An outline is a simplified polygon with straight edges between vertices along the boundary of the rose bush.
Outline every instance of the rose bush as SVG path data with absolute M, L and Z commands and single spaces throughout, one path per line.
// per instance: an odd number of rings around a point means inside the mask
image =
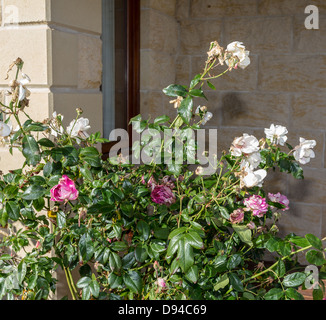
M 131 121 L 136 132 L 143 135 L 132 147 L 136 159 L 144 152 L 153 160 L 145 163 L 133 164 L 121 155 L 104 161 L 95 145 L 106 141 L 97 133 L 89 134 L 90 125 L 88 119 L 81 117 L 82 110 L 77 109 L 77 117 L 65 129 L 62 122 L 64 116 L 54 113 L 52 117 L 41 122 L 32 120 L 26 111 L 29 105 L 28 76 L 22 74 L 22 80 L 17 81 L 24 63 L 18 58 L 9 68 L 17 67 L 16 77 L 10 84 L 11 102 L 7 105 L 1 104 L 0 137 L 11 153 L 14 148 L 21 151 L 26 160 L 22 167 L 1 175 L 0 188 L 0 222 L 1 226 L 0 259 L 0 297 L 8 299 L 49 299 L 51 293 L 56 291 L 56 270 L 63 268 L 72 299 L 205 299 L 226 300 L 303 299 L 297 288 L 311 284 L 311 275 L 298 263 L 297 254 L 305 250 L 308 263 L 319 267 L 319 279 L 315 280 L 313 293 L 315 299 L 322 299 L 324 292 L 323 282 L 326 263 L 322 240 L 309 233 L 304 237 L 292 233 L 284 237 L 278 236 L 277 221 L 291 205 L 286 195 L 270 193 L 263 188 L 265 176 L 277 169 L 298 179 L 303 179 L 303 171 L 300 165 L 309 162 L 314 155 L 315 141 L 301 138 L 298 146 L 294 147 L 287 143 L 287 128 L 273 124 L 265 130 L 266 137 L 259 139 L 246 133 L 230 142 L 230 151 L 210 157 L 207 152 L 195 154 L 201 148 L 194 139 L 181 140 L 192 130 L 199 130 L 213 115 L 206 106 L 194 106 L 195 98 L 206 98 L 203 84 L 215 90 L 212 80 L 239 67 L 244 69 L 250 64 L 249 53 L 241 42 L 233 42 L 225 50 L 216 42 L 212 41 L 203 72 L 195 76 L 189 86 L 173 84 L 163 90 L 176 109 L 177 114 L 174 120 L 166 116 L 160 116 L 151 121 L 138 116 Z M 213 173 L 207 175 L 206 167 L 199 166 L 194 171 L 186 161 L 199 165 L 202 156 Z M 172 136 L 163 143 L 156 135 L 174 129 Z M 265 252 L 272 253 L 274 261 L 264 266 Z M 71 271 L 78 268 L 80 277 L 75 283 Z M 222 73 L 215 74 L 217 66 L 228 65 Z M 157 161 L 167 155 L 171 162 Z M 22 123 L 20 115 L 25 115 L 28 119 Z M 183 140 L 181 152 L 176 146 Z

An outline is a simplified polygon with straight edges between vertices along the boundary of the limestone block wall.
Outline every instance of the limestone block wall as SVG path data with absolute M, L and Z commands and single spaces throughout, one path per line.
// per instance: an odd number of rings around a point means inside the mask
M 234 137 L 246 132 L 260 138 L 264 136 L 264 129 L 272 123 L 286 126 L 289 130 L 288 141 L 295 146 L 301 137 L 317 140 L 317 145 L 315 149 L 316 156 L 305 168 L 305 181 L 298 181 L 291 177 L 277 172 L 269 177 L 266 185 L 267 191 L 274 192 L 280 191 L 288 196 L 291 202 L 291 210 L 283 215 L 281 222 L 281 231 L 285 233 L 292 232 L 303 234 L 310 232 L 322 237 L 326 236 L 326 169 L 325 164 L 326 100 L 326 3 L 322 0 L 163 0 L 159 6 L 158 1 L 147 0 L 142 2 L 142 84 L 142 114 L 150 114 L 152 118 L 163 112 L 174 115 L 174 111 L 167 98 L 161 93 L 161 89 L 171 83 L 188 84 L 194 75 L 200 73 L 203 68 L 210 41 L 217 40 L 223 47 L 235 40 L 242 41 L 250 52 L 251 64 L 246 70 L 235 70 L 215 81 L 216 91 L 210 90 L 207 94 L 209 102 L 202 101 L 198 104 L 205 104 L 214 115 L 213 119 L 207 124 L 207 128 L 218 128 L 217 142 L 219 151 L 228 149 Z M 307 16 L 304 12 L 306 5 L 316 5 L 319 10 L 319 30 L 307 30 L 303 24 Z

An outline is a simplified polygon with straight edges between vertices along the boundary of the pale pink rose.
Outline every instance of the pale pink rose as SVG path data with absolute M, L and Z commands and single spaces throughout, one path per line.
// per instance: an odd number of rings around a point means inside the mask
M 231 153 L 231 155 L 238 157 L 242 155 L 248 155 L 255 152 L 259 151 L 259 142 L 256 137 L 252 136 L 254 135 L 249 135 L 245 133 L 244 132 L 243 136 L 235 138 L 230 149 Z
M 238 223 L 243 221 L 244 217 L 244 212 L 242 208 L 241 208 L 234 210 L 230 215 L 230 222 L 233 224 Z
M 75 200 L 77 199 L 79 194 L 78 191 L 75 186 L 74 181 L 69 178 L 68 176 L 64 175 L 63 175 L 59 182 L 59 184 L 55 186 L 50 190 L 51 196 L 51 200 L 54 201 L 62 202 L 68 200 Z
M 266 203 L 266 199 L 258 195 L 254 195 L 244 201 L 245 206 L 250 210 L 252 211 L 254 216 L 261 217 L 268 211 L 268 204 Z
M 269 193 L 268 194 L 269 199 L 273 202 L 279 203 L 285 206 L 284 210 L 283 208 L 282 211 L 290 210 L 289 209 L 289 202 L 288 198 L 280 193 L 275 194 Z
M 157 281 L 158 286 L 164 289 L 165 287 L 166 289 L 166 283 L 164 279 L 162 278 L 158 278 Z

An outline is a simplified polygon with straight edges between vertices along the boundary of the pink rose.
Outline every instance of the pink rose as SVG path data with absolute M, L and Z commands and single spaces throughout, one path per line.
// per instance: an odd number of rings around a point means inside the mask
M 242 220 L 243 222 L 244 216 L 244 212 L 242 208 L 241 208 L 234 210 L 230 215 L 230 220 L 232 224 L 241 222 Z
M 62 202 L 66 200 L 75 200 L 77 199 L 79 194 L 78 191 L 75 186 L 74 181 L 65 175 L 63 175 L 59 182 L 59 184 L 55 186 L 50 190 L 51 196 L 51 200 L 54 201 Z
M 285 206 L 286 207 L 281 210 L 284 211 L 289 210 L 289 201 L 287 197 L 286 196 L 279 193 L 275 194 L 269 193 L 268 194 L 269 199 L 273 202 L 279 203 Z
M 174 194 L 170 188 L 164 185 L 155 185 L 151 193 L 151 197 L 152 201 L 158 204 L 163 204 L 170 205 L 174 203 L 175 203 L 176 199 Z
M 245 206 L 250 210 L 252 211 L 254 216 L 262 217 L 268 210 L 268 204 L 266 203 L 266 199 L 258 195 L 254 195 L 244 201 Z

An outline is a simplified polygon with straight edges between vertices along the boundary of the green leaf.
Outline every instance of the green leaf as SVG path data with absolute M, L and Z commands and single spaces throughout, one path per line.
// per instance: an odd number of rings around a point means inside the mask
M 284 295 L 284 293 L 282 289 L 278 288 L 273 288 L 267 292 L 264 297 L 266 301 L 267 300 L 280 300 Z
M 38 144 L 34 138 L 33 136 L 27 135 L 23 137 L 22 144 L 22 148 L 23 146 L 22 152 L 24 156 L 26 159 L 27 164 L 30 165 L 35 166 L 40 162 L 41 158 L 40 152 Z
M 283 285 L 287 287 L 297 287 L 299 286 L 305 281 L 306 277 L 305 273 L 301 272 L 294 272 L 296 273 L 292 273 L 284 277 L 283 281 Z
M 214 286 L 214 290 L 217 291 L 217 290 L 225 288 L 229 283 L 230 282 L 227 274 L 225 272 L 224 274 L 220 276 L 217 280 L 216 284 Z
M 120 287 L 121 286 L 123 281 L 121 276 L 119 276 L 113 273 L 110 273 L 109 280 L 109 284 L 111 289 L 115 289 Z
M 303 295 L 296 290 L 297 289 L 291 288 L 287 288 L 289 289 L 286 289 L 285 293 L 288 298 L 295 300 L 304 300 L 304 299 Z
M 136 260 L 141 263 L 145 262 L 146 258 L 147 260 L 148 255 L 147 251 L 146 246 L 144 246 L 140 244 L 138 244 L 135 249 L 135 252 L 134 250 Z
M 134 271 L 129 271 L 129 272 L 123 275 L 123 279 L 124 283 L 126 286 L 128 288 L 133 292 L 137 294 L 140 294 L 142 290 L 142 280 L 138 272 Z
M 207 84 L 212 90 L 216 90 L 216 88 L 211 82 L 207 80 Z
M 86 233 L 81 236 L 79 243 L 79 249 L 82 257 L 85 262 L 90 260 L 92 257 L 94 253 L 94 245 L 91 236 L 87 233 Z
M 311 250 L 307 252 L 305 256 L 307 261 L 312 264 L 317 265 L 315 266 L 320 266 L 326 263 L 326 261 L 322 252 L 315 250 Z
M 315 248 L 320 250 L 324 249 L 323 248 L 321 240 L 312 234 L 309 234 L 305 235 L 305 237 L 308 241 L 310 245 L 311 245 Z
M 99 283 L 95 280 L 94 279 L 90 282 L 89 286 L 91 293 L 94 296 L 92 297 L 98 298 L 100 291 L 100 287 Z
M 237 254 L 234 254 L 228 259 L 227 266 L 228 269 L 231 270 L 235 268 L 241 263 L 242 259 L 241 255 L 236 253 Z
M 46 190 L 41 186 L 39 185 L 34 184 L 30 186 L 25 190 L 25 191 L 22 196 L 23 199 L 28 200 L 34 200 L 38 199 L 44 195 Z
M 244 289 L 243 286 L 241 279 L 237 276 L 238 275 L 234 273 L 230 273 L 229 276 L 230 283 L 235 290 L 241 292 L 243 292 Z
M 187 91 L 183 86 L 174 84 L 172 84 L 167 87 L 163 89 L 163 93 L 168 96 L 173 97 L 179 97 L 177 96 L 185 97 L 187 93 Z
M 178 264 L 182 270 L 182 271 L 186 273 L 190 267 L 194 264 L 194 255 L 192 247 L 184 237 L 179 240 L 178 248 L 178 252 L 177 256 Z
M 178 109 L 178 113 L 182 119 L 186 124 L 189 124 L 193 114 L 192 110 L 193 108 L 193 101 L 191 97 L 189 95 L 187 98 L 183 99 Z
M 196 231 L 190 231 L 189 233 L 185 234 L 184 238 L 187 243 L 191 245 L 194 248 L 199 249 L 203 249 L 204 246 L 203 241 L 199 235 Z
M 55 144 L 50 140 L 46 138 L 43 138 L 37 141 L 39 145 L 46 147 L 52 148 L 55 147 Z
M 170 117 L 166 115 L 161 115 L 163 116 L 160 116 L 156 118 L 155 117 L 154 124 L 157 125 L 168 122 L 169 120 L 170 122 Z
M 116 241 L 111 244 L 111 249 L 115 251 L 124 251 L 128 249 L 128 245 L 125 242 L 121 241 Z
M 82 291 L 82 300 L 89 300 L 91 296 L 91 293 L 90 286 L 86 286 L 88 287 L 84 287 Z
M 178 235 L 179 234 L 186 233 L 184 232 L 188 229 L 185 227 L 179 227 L 181 228 L 174 229 L 170 234 L 168 238 L 171 239 Z
M 206 99 L 207 100 L 206 96 L 204 94 L 203 90 L 199 89 L 194 89 L 192 90 L 188 93 L 192 96 L 197 97 L 201 97 Z
M 149 238 L 150 232 L 150 228 L 148 224 L 144 220 L 140 220 L 137 224 L 137 231 L 139 232 L 141 239 L 145 241 Z
M 40 212 L 44 207 L 45 203 L 45 201 L 43 197 L 41 197 L 41 198 L 33 200 L 33 207 L 34 207 L 36 211 Z
M 91 282 L 92 281 L 90 277 L 85 277 L 87 276 L 80 278 L 77 283 L 78 284 L 76 284 L 78 288 L 84 288 L 89 286 Z
M 57 214 L 57 225 L 59 229 L 61 229 L 65 227 L 66 223 L 66 219 L 65 212 L 61 211 L 58 211 Z
M 291 173 L 294 177 L 294 178 L 298 179 L 302 179 L 304 178 L 303 174 L 303 170 L 298 163 L 294 162 L 291 162 L 290 165 L 290 169 Z
M 110 256 L 109 257 L 109 265 L 111 270 L 114 271 L 119 271 L 121 269 L 122 265 L 122 261 L 120 257 L 117 253 L 111 252 Z
M 95 180 L 93 178 L 93 176 L 91 172 L 87 166 L 86 164 L 84 167 L 79 167 L 80 172 L 84 178 L 85 178 L 90 181 L 91 181 Z
M 222 217 L 228 220 L 229 220 L 230 216 L 228 210 L 224 207 L 219 207 L 219 211 L 220 211 Z
M 18 273 L 18 283 L 21 284 L 22 284 L 23 281 L 26 275 L 27 271 L 27 266 L 25 262 L 26 261 L 21 261 L 19 264 L 17 269 Z
M 196 265 L 192 265 L 188 270 L 186 274 L 185 273 L 185 278 L 191 282 L 193 283 L 197 283 L 198 279 L 198 275 L 199 271 L 198 270 L 198 266 Z
M 8 215 L 8 216 L 11 220 L 16 221 L 19 219 L 20 215 L 20 208 L 17 203 L 16 203 L 13 201 L 8 201 L 6 204 L 6 211 Z
M 44 131 L 48 129 L 48 128 L 49 127 L 45 126 L 41 123 L 37 122 L 33 123 L 28 123 L 25 127 L 26 121 L 24 125 L 24 127 L 23 125 L 25 132 L 35 131 L 33 132 Z
M 293 236 L 291 237 L 290 237 L 289 241 L 298 246 L 302 248 L 306 247 L 310 245 L 308 240 L 300 236 Z
M 233 224 L 232 227 L 234 230 L 239 236 L 241 240 L 242 241 L 248 245 L 251 246 L 253 246 L 253 242 L 251 240 L 252 233 L 251 230 L 244 225 L 239 225 Z

